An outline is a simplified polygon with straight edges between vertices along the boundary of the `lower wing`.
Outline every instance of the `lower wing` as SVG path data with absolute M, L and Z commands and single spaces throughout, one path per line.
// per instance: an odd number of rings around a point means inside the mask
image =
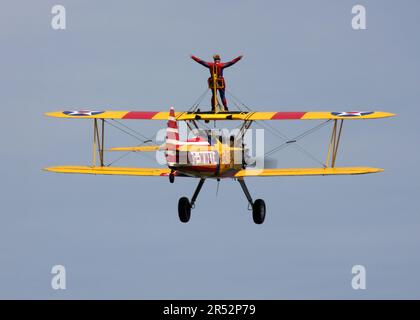
M 117 175 L 140 176 L 167 176 L 170 174 L 171 170 L 167 168 L 145 168 L 123 167 L 101 167 L 79 166 L 58 166 L 54 167 L 49 167 L 44 169 L 44 170 L 53 172 L 62 173 L 91 174 L 98 175 Z
M 347 175 L 364 174 L 380 172 L 384 170 L 379 168 L 363 167 L 336 167 L 332 168 L 287 168 L 265 169 L 244 169 L 237 172 L 232 175 L 233 178 L 248 177 L 256 177 L 263 176 L 261 177 L 272 176 L 304 176 L 327 175 Z
M 156 151 L 165 150 L 165 145 L 160 145 L 162 146 L 156 145 L 151 145 L 149 146 L 143 146 L 123 147 L 116 147 L 107 149 L 107 151 L 121 151 L 142 152 L 151 152 Z
M 333 168 L 288 168 L 266 169 L 245 169 L 223 175 L 220 177 L 225 178 L 260 177 L 275 176 L 304 176 L 327 175 L 347 175 L 364 174 L 382 172 L 384 169 L 365 167 L 337 167 Z M 146 168 L 124 167 L 107 167 L 73 166 L 58 166 L 45 168 L 44 170 L 53 172 L 62 173 L 88 174 L 99 175 L 115 175 L 138 176 L 168 176 L 171 172 L 171 170 L 167 168 Z M 182 172 L 176 171 L 174 175 L 183 176 Z

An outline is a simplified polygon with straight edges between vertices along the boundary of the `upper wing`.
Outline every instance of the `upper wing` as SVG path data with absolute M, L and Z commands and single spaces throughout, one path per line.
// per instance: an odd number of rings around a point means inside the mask
M 352 119 L 373 119 L 391 117 L 396 114 L 386 112 L 378 111 L 346 111 L 348 112 L 340 111 L 310 111 L 308 112 L 252 112 L 246 120 L 315 120 Z
M 175 112 L 175 116 L 178 121 L 189 120 L 253 120 L 318 120 L 341 119 L 373 119 L 391 117 L 396 114 L 379 111 L 350 111 L 346 112 L 340 111 L 320 111 L 298 112 L 289 112 L 283 111 L 281 112 L 221 112 L 217 113 L 207 112 Z M 58 111 L 45 113 L 49 117 L 67 118 L 125 119 L 150 120 L 168 120 L 169 112 L 163 111 L 104 111 L 81 110 L 77 111 Z
M 247 169 L 241 170 L 235 173 L 232 177 L 238 178 L 241 177 L 274 176 L 303 176 L 326 175 L 344 175 L 363 174 L 381 172 L 384 170 L 379 168 L 361 167 L 335 167 L 333 168 L 287 168 L 265 169 L 257 170 L 259 169 Z
M 169 112 L 150 111 L 105 111 L 83 110 L 69 110 L 67 111 L 61 111 L 49 112 L 45 113 L 46 116 L 62 118 L 72 118 L 105 119 L 119 119 L 158 120 L 168 120 Z M 182 112 L 175 112 L 176 116 Z
M 54 167 L 49 167 L 44 169 L 44 170 L 53 172 L 64 173 L 92 174 L 97 175 L 97 174 L 104 175 L 117 175 L 140 176 L 166 176 L 170 174 L 171 170 L 167 168 L 141 168 L 119 167 L 100 167 L 78 166 L 58 166 Z

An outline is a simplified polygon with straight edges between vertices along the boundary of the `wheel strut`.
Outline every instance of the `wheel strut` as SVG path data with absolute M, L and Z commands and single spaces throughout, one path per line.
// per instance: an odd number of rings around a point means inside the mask
M 251 207 L 253 206 L 253 200 L 245 183 L 244 179 L 239 178 L 238 181 L 248 201 Z
M 191 199 L 191 206 L 194 207 L 195 202 L 202 187 L 205 181 L 205 178 L 201 178 L 199 182 Z

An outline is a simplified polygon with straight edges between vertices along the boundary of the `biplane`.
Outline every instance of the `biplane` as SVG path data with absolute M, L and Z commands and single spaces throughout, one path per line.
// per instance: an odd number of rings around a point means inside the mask
M 307 112 L 287 111 L 264 112 L 254 111 L 225 111 L 222 105 L 217 101 L 215 110 L 210 112 L 195 110 L 176 112 L 173 107 L 168 111 L 104 111 L 84 110 L 47 112 L 46 116 L 68 119 L 90 119 L 93 123 L 93 155 L 92 166 L 75 166 L 71 165 L 50 167 L 44 169 L 51 172 L 104 175 L 147 176 L 167 177 L 170 183 L 174 183 L 175 178 L 182 177 L 198 178 L 199 182 L 190 200 L 186 197 L 180 197 L 178 204 L 178 213 L 180 221 L 184 223 L 189 221 L 198 196 L 206 179 L 233 179 L 237 181 L 245 194 L 249 208 L 252 212 L 253 221 L 257 224 L 263 224 L 266 214 L 266 206 L 264 200 L 258 199 L 254 200 L 249 191 L 244 178 L 253 177 L 310 176 L 353 175 L 375 173 L 384 169 L 368 167 L 339 167 L 335 165 L 344 121 L 386 118 L 395 114 L 379 111 L 311 111 Z M 284 121 L 286 120 L 322 120 L 326 123 L 332 123 L 332 131 L 328 143 L 328 149 L 325 163 L 319 167 L 293 168 L 255 168 L 252 161 L 246 161 L 247 146 L 243 143 L 245 134 L 253 123 L 263 121 Z M 105 150 L 105 124 L 117 119 L 126 120 L 150 120 L 167 121 L 165 143 L 150 145 L 150 141 L 143 145 L 127 147 L 116 147 Z M 167 168 L 119 167 L 105 164 L 105 151 L 119 152 L 164 152 Z M 210 121 L 236 121 L 240 122 L 240 128 L 235 137 L 231 136 L 226 139 L 207 129 L 203 129 L 201 125 Z M 185 122 L 190 130 L 197 132 L 193 137 L 185 140 L 180 139 L 178 124 L 179 121 Z M 284 145 L 296 143 L 297 139 L 291 139 L 285 140 Z M 208 89 L 216 91 L 216 86 Z

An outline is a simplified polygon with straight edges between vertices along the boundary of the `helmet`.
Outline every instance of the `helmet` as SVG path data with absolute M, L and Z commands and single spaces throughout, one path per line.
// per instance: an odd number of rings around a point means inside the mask
M 214 54 L 213 57 L 214 60 L 219 60 L 220 62 L 221 59 L 219 54 Z

